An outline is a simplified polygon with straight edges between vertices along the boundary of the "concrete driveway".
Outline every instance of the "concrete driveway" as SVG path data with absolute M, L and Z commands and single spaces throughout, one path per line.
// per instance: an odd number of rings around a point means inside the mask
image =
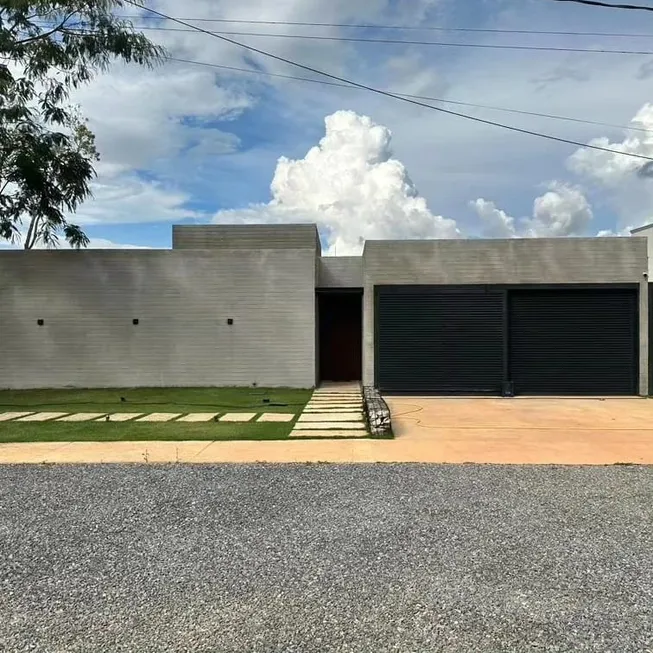
M 434 449 L 438 451 L 442 462 L 464 462 L 530 464 L 578 464 L 653 463 L 653 400 L 638 398 L 517 398 L 511 399 L 487 398 L 385 397 L 393 415 L 393 425 L 398 442 L 403 442 L 408 449 Z

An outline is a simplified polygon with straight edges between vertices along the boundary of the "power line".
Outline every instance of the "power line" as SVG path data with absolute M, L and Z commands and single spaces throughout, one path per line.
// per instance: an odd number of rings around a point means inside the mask
M 626 4 L 614 4 L 597 0 L 552 0 L 559 2 L 567 2 L 607 8 L 631 10 L 639 10 L 653 12 L 653 7 L 640 5 Z
M 514 29 L 455 27 L 370 24 L 311 22 L 263 20 L 227 19 L 223 18 L 180 18 L 180 20 L 204 23 L 239 24 L 254 25 L 314 27 L 406 31 L 427 31 L 450 32 L 542 35 L 572 36 L 613 37 L 640 38 L 653 38 L 653 33 L 643 34 L 638 34 L 607 32 L 566 31 Z M 130 20 L 141 16 L 115 15 L 118 18 Z
M 564 121 L 623 130 L 647 133 L 653 133 L 653 131 L 645 128 L 630 126 L 619 125 L 603 122 L 545 113 L 460 101 L 420 95 L 407 94 L 389 91 L 395 95 L 407 98 L 431 101 L 460 106 L 497 111 Z M 347 84 L 311 78 L 283 74 L 198 61 L 172 57 L 165 57 L 170 61 L 232 71 L 242 73 L 246 73 L 317 84 L 354 90 L 362 90 L 357 87 Z
M 652 157 L 612 149 L 554 136 L 501 123 L 438 107 L 410 98 L 405 98 L 383 90 L 338 76 L 242 43 L 162 13 L 148 7 L 140 7 L 144 10 L 182 25 L 201 31 L 218 39 L 244 49 L 330 79 L 363 89 L 375 94 L 394 99 L 449 115 L 460 117 L 477 123 L 489 125 L 515 132 L 534 136 L 579 147 L 602 151 L 614 154 L 618 154 L 648 161 L 653 161 Z M 126 3 L 139 7 L 135 0 L 125 0 Z
M 314 35 L 232 31 L 210 31 L 211 35 L 236 36 L 293 39 L 339 42 L 373 43 L 378 44 L 411 45 L 447 47 L 488 49 L 580 53 L 615 54 L 649 56 L 653 55 L 653 51 L 622 50 L 543 46 L 534 46 L 503 44 L 443 42 L 397 39 L 392 39 Z M 195 32 L 195 29 L 189 29 L 135 25 L 134 29 L 169 32 Z

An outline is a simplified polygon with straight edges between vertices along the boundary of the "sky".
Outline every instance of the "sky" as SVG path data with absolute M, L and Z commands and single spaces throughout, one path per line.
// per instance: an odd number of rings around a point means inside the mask
M 168 61 L 152 70 L 119 63 L 74 94 L 95 135 L 101 156 L 91 198 L 70 218 L 84 227 L 94 247 L 171 247 L 171 225 L 243 222 L 317 222 L 326 254 L 359 254 L 364 239 L 589 236 L 625 235 L 633 227 L 653 221 L 653 179 L 639 173 L 644 161 L 517 133 L 360 90 L 237 72 L 204 65 Z M 388 91 L 565 116 L 613 125 L 609 127 L 434 102 L 435 106 L 576 141 L 653 157 L 653 55 L 560 52 L 289 39 L 262 36 L 230 37 L 326 72 Z M 167 14 L 187 18 L 353 23 L 430 27 L 600 32 L 648 35 L 624 37 L 365 29 L 196 22 L 208 30 L 419 40 L 454 43 L 653 50 L 653 13 L 604 9 L 547 0 L 283 0 L 156 0 L 148 6 Z M 197 32 L 151 30 L 146 33 L 174 58 L 316 79 L 321 77 Z M 134 25 L 176 27 L 131 8 L 135 14 Z

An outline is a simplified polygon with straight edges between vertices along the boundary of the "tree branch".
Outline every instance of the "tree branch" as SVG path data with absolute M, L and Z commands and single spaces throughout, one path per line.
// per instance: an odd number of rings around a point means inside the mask
M 40 220 L 40 216 L 34 216 L 31 220 L 27 235 L 26 236 L 24 245 L 24 249 L 32 249 L 36 239 L 37 229 L 38 223 Z
M 42 33 L 36 36 L 21 40 L 16 41 L 16 45 L 24 45 L 40 40 L 48 38 L 62 29 L 71 17 L 75 15 L 76 12 L 72 12 L 66 16 L 60 24 L 51 30 L 47 32 Z

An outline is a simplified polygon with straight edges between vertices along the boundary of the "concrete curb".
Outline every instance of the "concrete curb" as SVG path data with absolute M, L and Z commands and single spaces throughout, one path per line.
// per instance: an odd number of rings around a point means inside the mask
M 391 420 L 391 414 L 389 408 L 376 388 L 369 386 L 363 386 L 364 411 L 369 430 L 373 437 L 380 438 L 392 438 L 393 434 Z

